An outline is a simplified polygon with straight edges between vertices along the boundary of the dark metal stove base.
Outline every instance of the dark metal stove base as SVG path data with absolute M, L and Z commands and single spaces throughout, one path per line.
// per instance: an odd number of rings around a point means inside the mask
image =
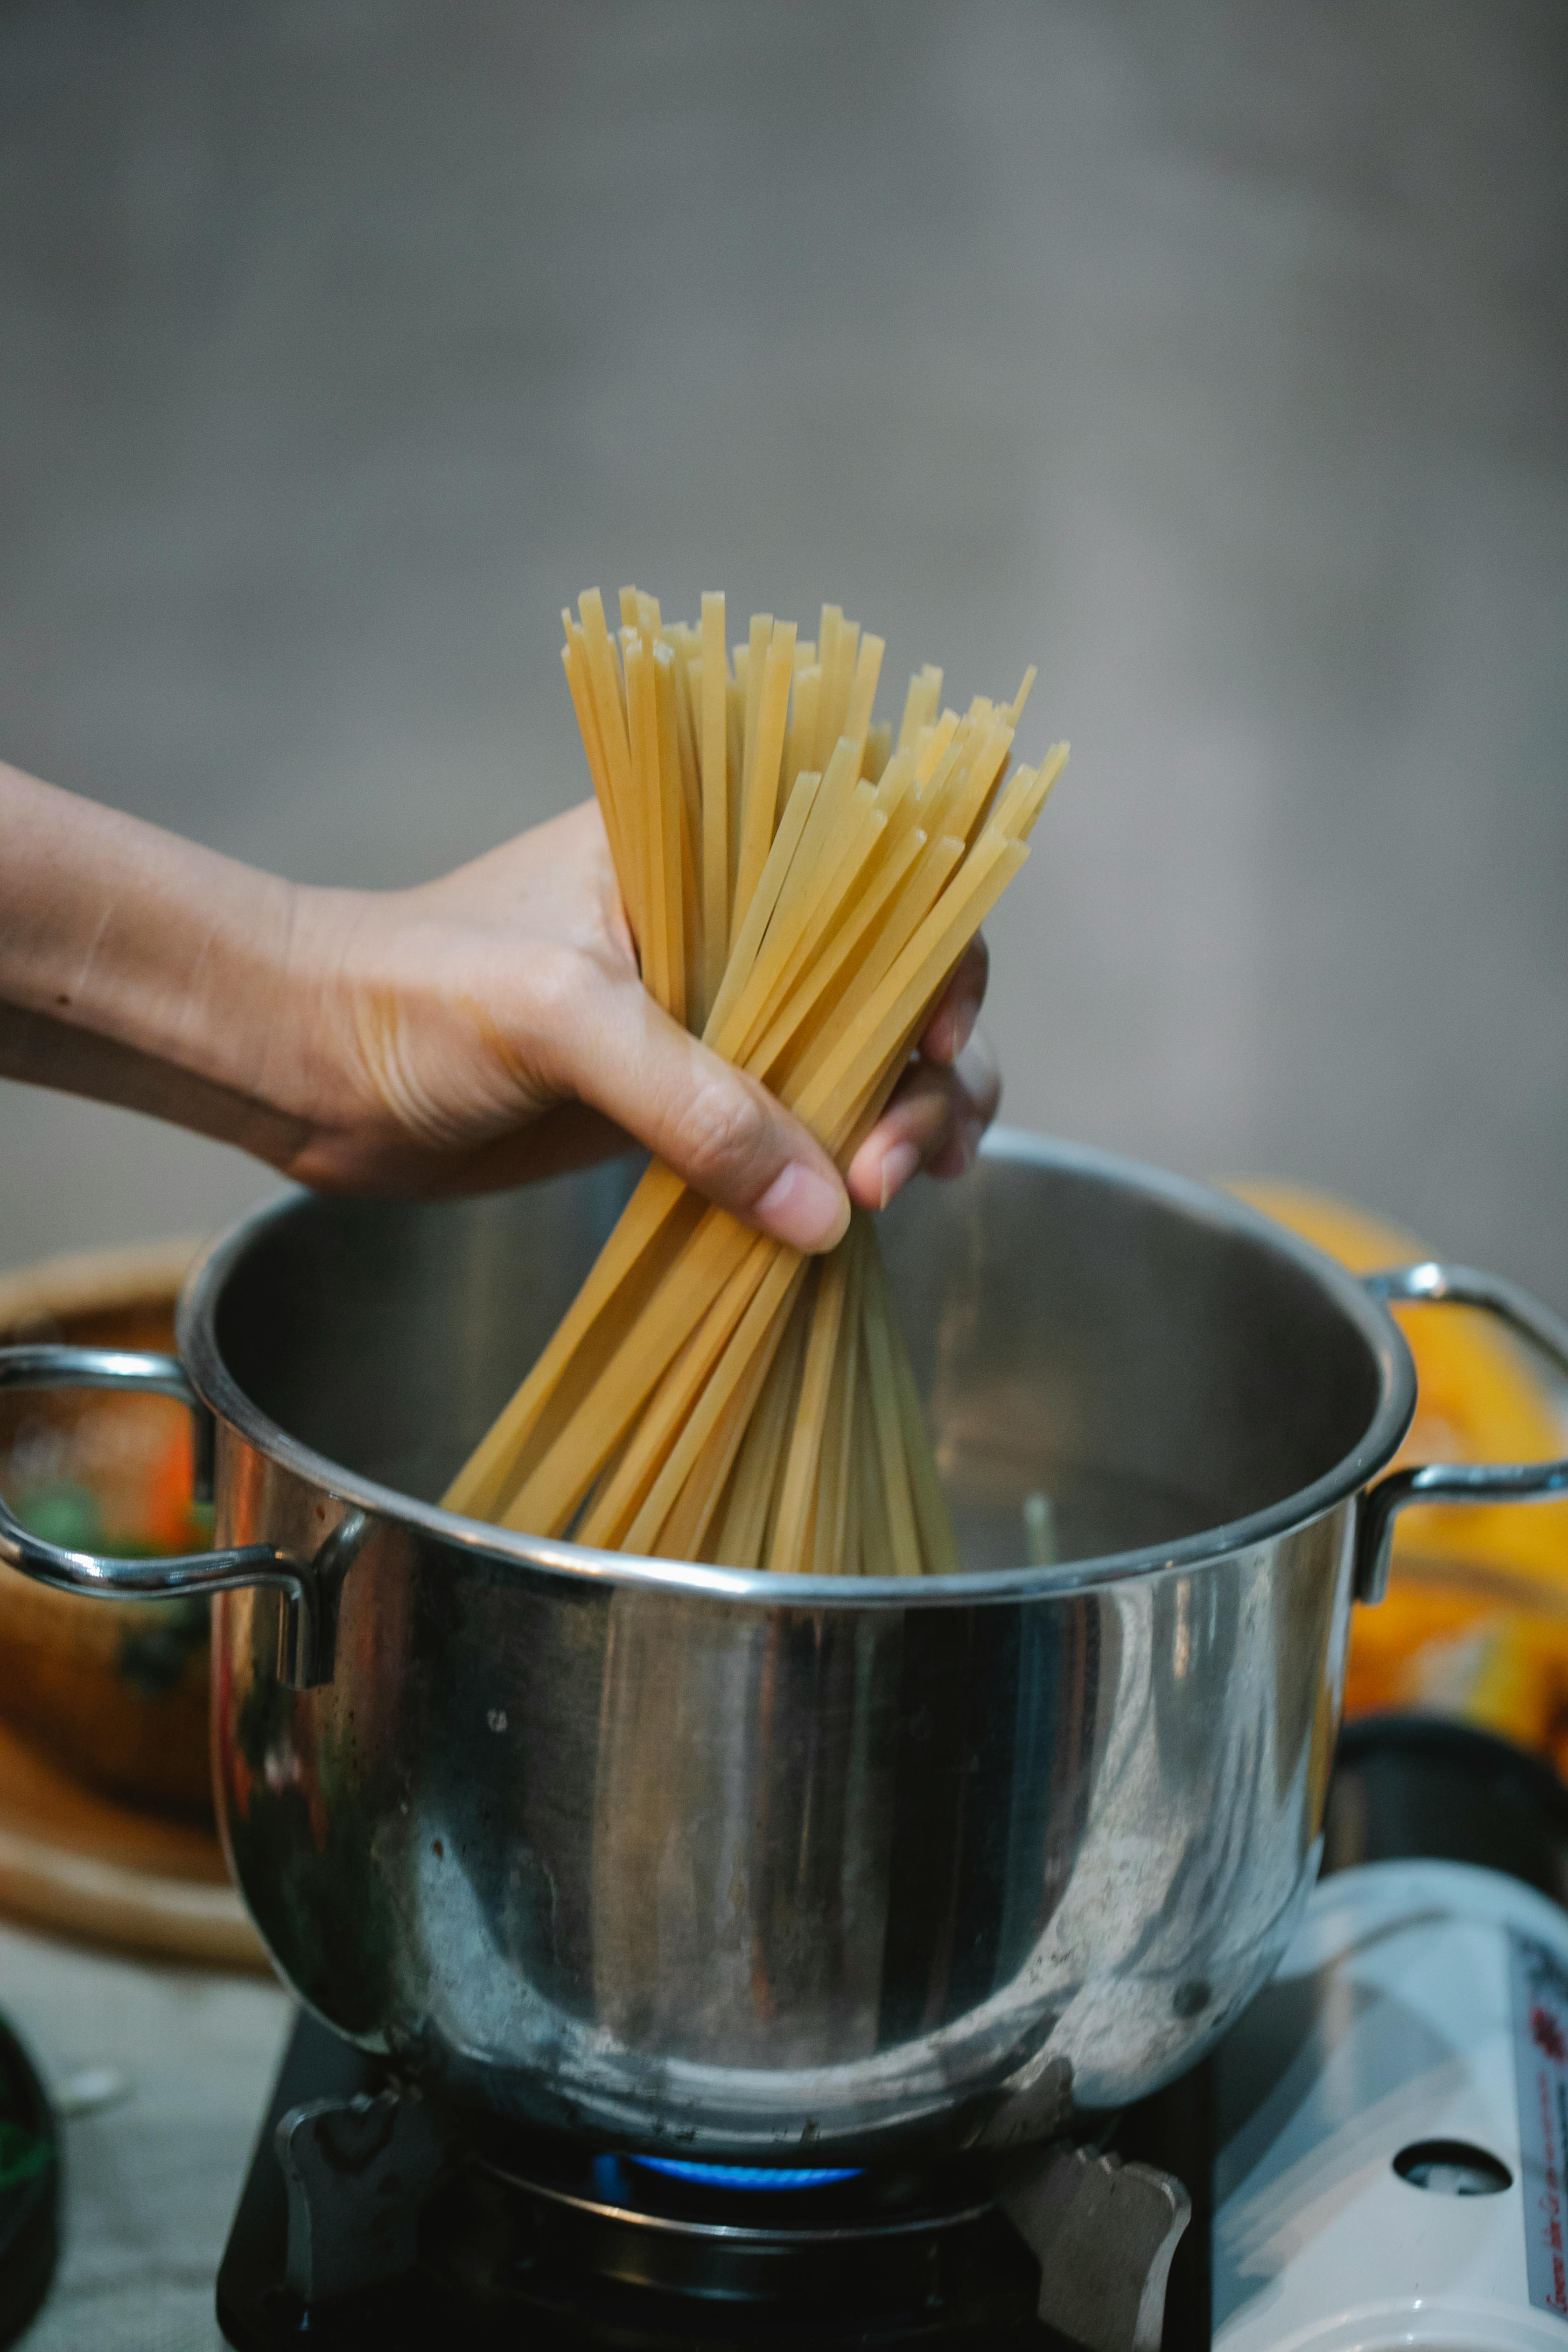
M 470 2352 L 1068 2352 L 1067 2345 L 1033 2316 L 1038 2274 L 1034 2260 L 994 2210 L 945 2236 L 915 2287 L 906 2257 L 853 2290 L 795 2309 L 637 2290 L 594 2276 L 572 2215 L 530 2230 L 504 2178 L 457 2179 L 429 2206 L 421 2262 L 396 2283 L 305 2308 L 284 2284 L 289 2203 L 273 2142 L 279 2118 L 302 2102 L 380 2091 L 384 2078 L 375 2063 L 309 2018 L 300 2019 L 284 2059 L 217 2279 L 218 2323 L 234 2352 L 433 2352 L 459 2339 Z M 1124 2153 L 1180 2172 L 1194 2185 L 1194 2216 L 1173 2267 L 1163 2352 L 1205 2352 L 1208 2345 L 1206 2148 L 1203 2120 L 1205 2084 L 1201 2074 L 1130 2115 L 1117 2138 Z M 897 2308 L 867 2307 L 868 2293 L 880 2304 L 885 2291 Z

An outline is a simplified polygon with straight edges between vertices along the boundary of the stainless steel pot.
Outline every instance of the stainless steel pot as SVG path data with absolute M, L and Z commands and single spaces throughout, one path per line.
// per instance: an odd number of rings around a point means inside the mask
M 1568 1362 L 1568 1329 L 1505 1284 L 1431 1265 L 1361 1282 L 1232 1199 L 1099 1154 L 1002 1134 L 963 1184 L 914 1187 L 883 1222 L 890 1267 L 972 1573 L 940 1582 L 798 1580 L 597 1554 L 464 1522 L 431 1503 L 572 1298 L 626 1192 L 626 1171 L 604 1171 L 462 1206 L 368 1206 L 293 1195 L 245 1219 L 192 1275 L 179 1312 L 180 1360 L 31 1347 L 0 1355 L 4 1384 L 154 1386 L 188 1398 L 215 1444 L 219 1550 L 183 1560 L 123 1562 L 57 1550 L 0 1511 L 0 1555 L 49 1584 L 107 1593 L 216 1591 L 214 1751 L 220 1811 L 237 1880 L 283 1978 L 320 2015 L 443 2098 L 601 2141 L 718 2158 L 841 2159 L 1006 2144 L 1144 2094 L 1198 2058 L 1270 1972 L 1314 1878 L 1352 1596 L 1378 1597 L 1394 1514 L 1407 1501 L 1560 1492 L 1568 1464 L 1384 1472 L 1412 1417 L 1415 1374 L 1385 1300 L 1459 1297 L 1485 1306 Z M 1026 1568 L 1026 1517 L 1056 1523 L 1060 1565 Z

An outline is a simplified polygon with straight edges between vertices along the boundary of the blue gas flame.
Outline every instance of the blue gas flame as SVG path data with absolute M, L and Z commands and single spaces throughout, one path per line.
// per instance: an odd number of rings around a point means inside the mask
M 806 2189 L 837 2184 L 860 2177 L 861 2168 L 772 2168 L 712 2164 L 637 2155 L 630 2160 L 644 2168 L 689 2184 L 750 2192 Z

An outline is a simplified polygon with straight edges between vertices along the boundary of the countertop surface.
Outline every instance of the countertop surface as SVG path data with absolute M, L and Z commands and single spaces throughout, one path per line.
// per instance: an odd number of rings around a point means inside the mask
M 23 2342 L 33 2352 L 220 2352 L 213 2303 L 216 2273 L 292 2011 L 285 1994 L 267 1980 L 114 1958 L 0 1924 L 0 2008 L 24 2041 L 50 2090 L 69 2108 L 73 2093 L 113 2092 L 62 2122 L 66 2197 L 61 2262 L 50 2296 Z

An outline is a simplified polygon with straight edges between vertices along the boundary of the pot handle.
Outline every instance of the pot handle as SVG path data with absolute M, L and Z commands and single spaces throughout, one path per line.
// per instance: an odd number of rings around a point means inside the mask
M 1437 1464 L 1395 1470 L 1370 1487 L 1363 1497 L 1358 1531 L 1355 1583 L 1356 1599 L 1371 1604 L 1382 1601 L 1386 1591 L 1395 1517 L 1406 1505 L 1445 1502 L 1491 1503 L 1541 1499 L 1568 1492 L 1568 1458 L 1512 1465 Z M 1568 1324 L 1515 1284 L 1476 1269 L 1429 1261 L 1363 1277 L 1365 1288 L 1385 1304 L 1453 1302 L 1483 1308 L 1531 1343 L 1568 1375 Z
M 291 1688 L 303 1689 L 323 1680 L 321 1597 L 314 1571 L 270 1546 L 254 1545 L 155 1559 L 122 1559 L 66 1549 L 29 1532 L 0 1496 L 0 1560 L 54 1590 L 138 1601 L 212 1593 L 257 1586 L 277 1589 L 287 1598 L 280 1631 L 279 1677 Z M 164 1394 L 186 1405 L 194 1415 L 197 1494 L 211 1498 L 214 1424 L 177 1358 L 163 1354 L 51 1345 L 26 1345 L 0 1349 L 0 1391 L 69 1389 L 115 1390 Z

